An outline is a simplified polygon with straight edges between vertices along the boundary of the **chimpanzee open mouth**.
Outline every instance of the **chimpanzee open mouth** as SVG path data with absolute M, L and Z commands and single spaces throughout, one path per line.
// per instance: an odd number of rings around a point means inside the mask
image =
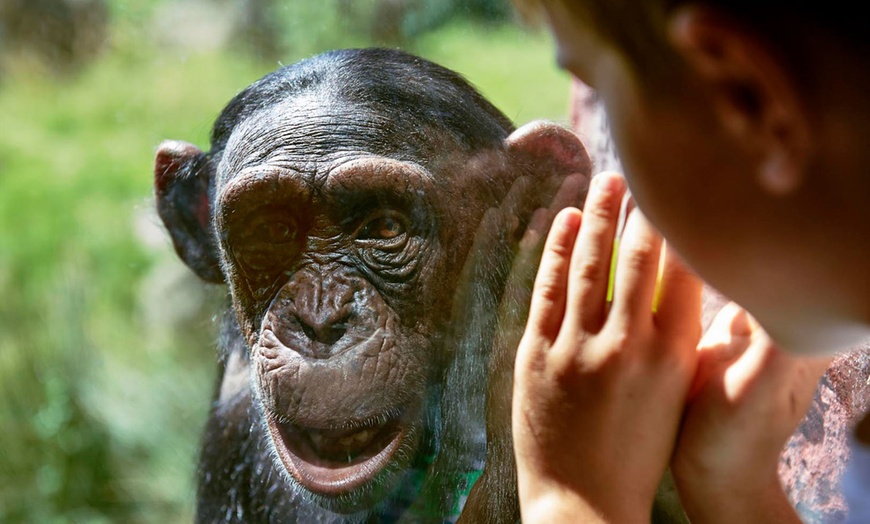
M 268 425 L 279 456 L 290 474 L 305 488 L 314 493 L 330 497 L 340 496 L 355 490 L 371 480 L 388 465 L 406 436 L 406 427 L 398 418 L 379 425 L 344 429 L 315 429 L 279 422 L 270 417 Z

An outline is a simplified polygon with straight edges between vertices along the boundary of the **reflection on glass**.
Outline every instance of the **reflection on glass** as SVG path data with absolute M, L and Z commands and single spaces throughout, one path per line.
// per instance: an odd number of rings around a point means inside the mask
M 595 95 L 556 70 L 546 35 L 526 33 L 504 2 L 492 0 L 350 0 L 277 2 L 265 0 L 43 0 L 0 4 L 0 336 L 1 434 L 0 521 L 191 521 L 197 502 L 204 520 L 444 520 L 516 517 L 508 415 L 513 351 L 522 332 L 537 249 L 556 210 L 582 201 L 592 166 L 576 137 L 548 124 L 513 126 L 542 117 L 573 126 L 588 145 L 596 169 L 619 168 Z M 814 406 L 783 454 L 780 474 L 806 520 L 825 523 L 843 516 L 838 479 L 846 462 L 846 431 L 868 402 L 869 357 L 857 354 L 836 360 L 820 387 Z M 227 101 L 264 74 L 327 50 L 374 45 L 405 49 L 463 74 L 483 97 L 450 72 L 396 52 L 335 54 L 309 61 L 236 98 L 209 138 L 210 122 Z M 166 143 L 158 152 L 156 189 L 147 175 L 156 144 L 170 136 L 190 141 Z M 155 211 L 152 191 L 177 251 L 194 272 L 181 267 Z M 193 273 L 216 285 L 203 287 Z
M 0 432 L 6 436 L 0 460 L 0 521 L 98 520 L 191 521 L 195 505 L 194 474 L 215 375 L 215 344 L 222 321 L 212 321 L 226 294 L 224 286 L 205 287 L 178 261 L 154 208 L 150 169 L 156 144 L 168 137 L 182 138 L 207 150 L 211 121 L 233 95 L 271 70 L 329 49 L 378 45 L 404 48 L 460 71 L 515 122 L 541 117 L 566 122 L 569 78 L 556 70 L 545 35 L 525 33 L 503 2 L 302 1 L 270 2 L 219 0 L 41 0 L 37 2 L 3 2 L 0 9 L 0 290 L 5 298 L 0 307 Z M 400 281 L 407 270 L 401 261 L 415 250 L 428 215 L 416 203 L 388 198 L 382 215 L 353 217 L 357 258 L 385 281 Z M 301 224 L 290 221 L 262 226 L 275 242 L 242 248 L 252 267 L 263 269 L 265 252 L 292 258 Z M 223 352 L 218 354 L 227 367 L 220 389 L 227 393 L 248 379 Z M 467 489 L 478 469 L 456 466 Z M 305 328 L 327 340 L 337 337 L 339 329 Z M 368 340 L 371 335 L 346 327 L 344 336 Z M 346 203 L 351 210 L 377 204 L 376 200 Z M 483 443 L 473 442 L 469 454 L 477 456 Z M 409 487 L 421 484 L 423 475 L 407 480 Z M 474 237 L 474 225 L 460 233 Z M 378 437 L 356 433 L 358 441 Z M 419 465 L 433 458 L 417 454 Z M 308 438 L 330 437 L 309 432 Z

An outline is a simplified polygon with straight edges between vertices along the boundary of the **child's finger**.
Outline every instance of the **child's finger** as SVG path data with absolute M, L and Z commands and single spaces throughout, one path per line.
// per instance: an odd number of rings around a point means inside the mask
M 517 254 L 511 267 L 511 271 L 506 280 L 501 300 L 499 306 L 498 322 L 500 335 L 507 331 L 518 330 L 522 332 L 524 326 L 527 322 L 534 283 L 539 269 L 546 239 L 544 236 L 549 232 L 554 216 L 548 209 L 538 208 L 532 215 L 527 228 L 519 242 Z
M 726 344 L 735 337 L 748 338 L 752 333 L 752 327 L 749 321 L 749 317 L 745 310 L 734 302 L 727 302 L 716 314 L 710 326 L 704 334 L 699 345 L 700 350 L 710 347 L 711 348 L 721 344 Z
M 814 357 L 804 357 L 790 354 L 778 347 L 752 316 L 747 314 L 748 320 L 752 330 L 750 346 L 745 353 L 738 358 L 731 372 L 737 377 L 748 376 L 755 384 L 756 395 L 771 395 L 791 392 L 794 403 L 790 408 L 799 410 L 801 418 L 816 389 L 818 381 L 832 360 L 832 356 Z
M 663 251 L 663 267 L 654 302 L 654 320 L 661 336 L 667 339 L 675 337 L 692 337 L 696 343 L 700 337 L 701 329 L 701 315 L 703 282 L 684 263 L 674 251 L 665 247 Z
M 610 317 L 619 323 L 624 323 L 633 330 L 652 324 L 652 304 L 658 272 L 662 241 L 661 236 L 645 218 L 639 210 L 634 210 L 628 219 L 619 248 Z
M 569 318 L 579 321 L 579 328 L 587 332 L 597 332 L 603 324 L 608 283 L 614 240 L 622 198 L 626 190 L 625 183 L 621 176 L 615 173 L 601 173 L 593 179 L 584 209 L 583 226 L 580 231 L 572 256 L 568 289 L 569 294 L 566 313 Z
M 565 313 L 566 293 L 568 286 L 568 277 L 572 254 L 583 214 L 576 208 L 565 208 L 555 218 L 546 241 L 532 296 L 527 331 L 532 331 L 550 341 L 554 340 L 558 334 Z
M 550 212 L 554 214 L 568 206 L 577 206 L 581 204 L 580 200 L 584 193 L 588 188 L 588 177 L 581 175 L 575 174 L 567 176 L 563 181 L 548 208 Z
M 751 341 L 752 327 L 747 313 L 734 302 L 729 302 L 719 310 L 698 344 L 698 367 L 689 394 L 691 400 L 706 384 L 711 377 L 722 374 L 722 370 L 738 359 L 748 347 Z
M 529 192 L 534 185 L 534 180 L 529 176 L 522 176 L 515 179 L 510 189 L 503 199 L 499 207 L 503 216 L 507 216 L 514 217 L 522 214 L 522 207 L 527 204 Z

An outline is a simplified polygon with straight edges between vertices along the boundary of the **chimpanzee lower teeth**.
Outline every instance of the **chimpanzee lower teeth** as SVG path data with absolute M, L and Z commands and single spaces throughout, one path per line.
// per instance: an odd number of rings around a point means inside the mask
M 325 436 L 323 431 L 309 430 L 307 433 L 313 448 L 319 454 L 327 456 L 339 454 L 357 454 L 370 445 L 377 433 L 376 429 L 372 428 L 363 430 L 338 438 Z
M 374 435 L 374 431 L 370 430 L 363 430 L 352 435 L 339 439 L 339 443 L 346 446 L 350 446 L 354 444 L 360 444 L 365 443 L 371 440 L 372 436 Z

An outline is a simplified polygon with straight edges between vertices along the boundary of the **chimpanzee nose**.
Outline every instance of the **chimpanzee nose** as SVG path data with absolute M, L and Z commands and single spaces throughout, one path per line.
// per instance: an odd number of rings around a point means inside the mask
M 356 288 L 354 281 L 338 271 L 328 271 L 316 268 L 307 268 L 297 272 L 280 293 L 270 309 L 276 319 L 272 324 L 272 329 L 276 336 L 290 349 L 308 358 L 326 359 L 345 349 L 351 348 L 352 344 L 342 344 L 341 339 L 358 328 L 358 312 L 355 306 Z
M 320 359 L 328 359 L 344 349 L 350 348 L 352 344 L 341 344 L 341 339 L 353 329 L 354 315 L 351 307 L 306 307 L 297 301 L 287 300 L 281 302 L 272 312 L 271 330 L 287 348 L 307 358 Z
M 310 315 L 296 315 L 302 332 L 312 341 L 331 346 L 344 336 L 348 328 L 348 319 L 349 315 L 343 314 L 341 319 L 335 318 L 325 318 L 321 319 L 313 318 L 304 318 Z M 340 315 L 333 315 L 332 316 L 337 317 Z

